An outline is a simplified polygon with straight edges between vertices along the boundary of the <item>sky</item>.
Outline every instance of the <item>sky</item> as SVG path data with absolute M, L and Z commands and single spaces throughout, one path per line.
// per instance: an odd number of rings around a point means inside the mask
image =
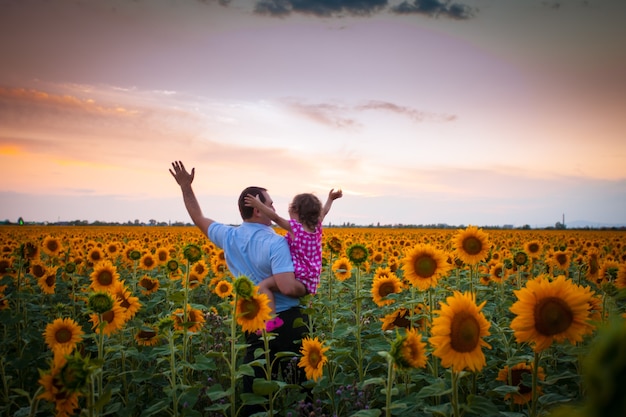
M 324 202 L 330 189 L 342 188 L 344 197 L 334 202 L 325 224 L 385 225 L 416 224 L 543 226 L 581 221 L 626 226 L 626 2 L 622 0 L 399 0 L 261 0 L 0 0 L 0 220 L 118 222 L 190 222 L 178 185 L 168 171 L 175 159 L 195 170 L 194 189 L 206 217 L 225 223 L 241 223 L 236 203 L 240 191 L 251 184 L 268 188 L 278 213 L 286 217 L 288 204 L 296 193 L 313 192 Z

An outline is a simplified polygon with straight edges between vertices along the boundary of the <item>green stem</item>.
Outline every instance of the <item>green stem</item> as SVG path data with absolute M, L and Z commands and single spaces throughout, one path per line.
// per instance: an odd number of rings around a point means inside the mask
M 392 389 L 395 377 L 395 368 L 393 360 L 390 356 L 387 361 L 388 363 L 388 371 L 386 389 L 386 396 L 385 417 L 391 417 L 391 409 Z
M 451 401 L 453 410 L 453 417 L 460 417 L 459 404 L 458 383 L 459 373 L 453 370 L 451 370 L 452 397 Z
M 356 272 L 355 286 L 356 308 L 356 333 L 355 333 L 357 348 L 357 367 L 359 375 L 359 382 L 363 382 L 364 377 L 363 364 L 363 355 L 361 337 L 361 330 L 362 325 L 361 320 L 361 308 L 360 285 L 361 285 L 360 278 L 360 269 L 357 265 Z
M 237 332 L 236 321 L 236 308 L 238 301 L 238 296 L 236 293 L 234 303 L 232 308 L 231 321 L 231 346 L 229 367 L 230 369 L 230 381 L 231 385 L 230 390 L 230 401 L 231 417 L 235 417 L 237 413 L 236 410 L 237 399 L 236 394 L 236 388 L 237 378 L 235 366 L 236 366 L 236 358 L 237 354 L 236 345 L 236 336 Z
M 173 411 L 173 415 L 176 416 L 178 415 L 178 407 L 177 384 L 176 361 L 176 357 L 175 352 L 176 352 L 174 336 L 175 333 L 170 331 L 170 334 L 168 338 L 169 343 L 170 357 L 170 382 L 172 390 Z
M 538 385 L 538 372 L 540 357 L 540 353 L 535 351 L 534 356 L 532 375 L 532 400 L 530 413 L 529 417 L 536 417 L 537 415 Z

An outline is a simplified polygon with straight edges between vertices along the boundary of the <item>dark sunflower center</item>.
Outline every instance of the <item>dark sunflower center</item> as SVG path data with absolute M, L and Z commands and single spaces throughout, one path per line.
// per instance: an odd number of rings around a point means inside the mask
M 66 343 L 70 341 L 72 337 L 72 333 L 70 329 L 64 327 L 64 328 L 59 329 L 55 334 L 55 340 L 59 343 Z
M 147 290 L 151 290 L 154 288 L 155 284 L 152 280 L 144 279 L 145 280 L 141 280 L 140 285 Z
M 462 245 L 463 249 L 466 253 L 470 255 L 474 255 L 479 254 L 482 250 L 482 241 L 476 237 L 470 236 L 463 240 L 463 244 Z
M 523 379 L 523 375 L 530 374 L 530 371 L 526 369 L 515 369 L 511 371 L 512 386 L 519 386 L 519 394 L 526 394 L 531 392 L 532 388 L 527 386 L 522 383 Z
M 502 276 L 503 272 L 502 267 L 498 267 L 494 269 L 494 276 L 498 278 L 502 278 Z
M 42 277 L 45 273 L 45 269 L 40 265 L 36 264 L 34 266 L 33 264 L 32 271 L 33 275 L 38 278 Z
M 415 260 L 414 265 L 416 275 L 422 278 L 428 278 L 434 275 L 437 268 L 437 263 L 432 257 L 428 256 L 421 256 Z
M 52 287 L 55 284 L 56 280 L 56 276 L 52 274 L 51 274 L 47 276 L 45 280 L 46 284 L 48 287 Z
M 255 318 L 257 315 L 260 309 L 260 308 L 259 304 L 254 300 L 250 299 L 244 301 L 242 306 L 243 314 L 246 318 L 251 319 Z
M 98 274 L 97 279 L 98 283 L 104 286 L 108 286 L 112 284 L 113 280 L 113 276 L 111 272 L 108 270 L 103 270 Z
M 115 313 L 111 310 L 108 311 L 102 314 L 102 319 L 108 323 L 112 323 L 115 317 Z
M 540 252 L 539 251 L 539 245 L 536 243 L 530 243 L 528 247 L 529 252 L 534 253 Z
M 393 322 L 394 325 L 398 327 L 405 328 L 409 328 L 411 323 L 409 319 L 406 318 L 409 312 L 405 311 L 400 313 L 399 313 Z
M 385 297 L 390 294 L 395 292 L 395 287 L 392 282 L 388 282 L 383 284 L 379 287 L 379 294 L 381 297 Z
M 458 352 L 464 353 L 473 351 L 479 345 L 480 331 L 480 326 L 476 317 L 468 313 L 461 312 L 455 315 L 451 324 L 451 331 L 450 335 L 451 341 L 451 347 Z
M 313 368 L 317 368 L 321 358 L 320 357 L 319 352 L 317 350 L 313 350 L 308 353 L 309 362 Z
M 562 266 L 566 264 L 567 260 L 567 256 L 564 254 L 558 254 L 556 257 L 558 264 Z
M 47 243 L 47 247 L 49 251 L 54 252 L 58 250 L 59 246 L 58 242 L 53 240 Z
M 152 267 L 154 264 L 155 263 L 153 258 L 149 257 L 146 257 L 143 262 L 146 267 Z
M 90 257 L 92 261 L 99 261 L 101 259 L 100 252 L 96 251 L 95 251 L 91 253 Z
M 534 311 L 535 327 L 538 332 L 545 336 L 552 336 L 564 332 L 569 328 L 573 321 L 573 314 L 570 308 L 566 302 L 560 298 L 556 297 L 551 297 L 540 300 L 536 305 Z
M 151 330 L 140 330 L 138 334 L 138 337 L 142 339 L 150 339 L 156 336 L 156 332 Z

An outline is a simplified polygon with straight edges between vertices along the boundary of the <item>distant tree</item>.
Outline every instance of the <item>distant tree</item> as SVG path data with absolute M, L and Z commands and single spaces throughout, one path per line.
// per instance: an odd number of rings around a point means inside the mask
M 559 230 L 563 230 L 566 229 L 566 225 L 565 224 L 560 222 L 556 222 L 555 227 L 555 229 Z

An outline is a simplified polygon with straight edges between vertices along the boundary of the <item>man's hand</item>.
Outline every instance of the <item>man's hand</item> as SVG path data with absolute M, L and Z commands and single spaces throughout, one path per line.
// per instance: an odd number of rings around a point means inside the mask
M 195 168 L 192 168 L 191 173 L 188 173 L 183 164 L 182 161 L 176 161 L 172 163 L 173 170 L 169 168 L 169 171 L 181 187 L 185 186 L 189 186 L 193 181 L 195 174 Z

